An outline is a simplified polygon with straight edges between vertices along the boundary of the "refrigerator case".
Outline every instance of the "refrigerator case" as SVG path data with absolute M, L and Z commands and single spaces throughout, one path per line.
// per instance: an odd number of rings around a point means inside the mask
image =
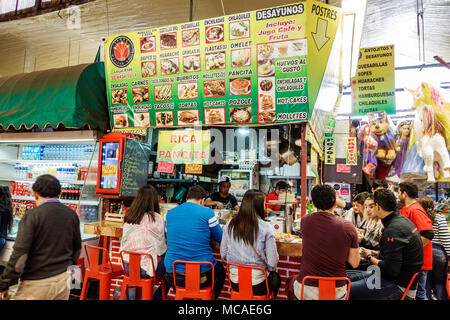
M 256 183 L 258 179 L 254 176 L 255 172 L 253 170 L 235 169 L 224 169 L 219 171 L 219 181 L 222 176 L 229 176 L 231 183 L 231 185 L 229 193 L 235 196 L 238 202 L 239 207 L 243 197 L 246 191 L 253 188 L 257 188 Z
M 97 182 L 97 194 L 109 194 L 121 196 L 135 196 L 140 187 L 147 185 L 148 175 L 148 167 L 150 152 L 150 146 L 130 138 L 128 135 L 119 133 L 112 133 L 99 140 L 99 158 Z

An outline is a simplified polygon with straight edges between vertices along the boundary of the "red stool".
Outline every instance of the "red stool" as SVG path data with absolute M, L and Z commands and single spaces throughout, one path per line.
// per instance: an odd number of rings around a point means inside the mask
M 155 270 L 152 255 L 145 253 L 140 253 L 123 250 L 120 252 L 123 269 L 125 270 L 123 255 L 124 253 L 129 255 L 129 274 L 124 274 L 123 279 L 120 300 L 124 300 L 126 295 L 128 297 L 128 292 L 127 287 L 130 286 L 139 288 L 142 292 L 142 300 L 153 300 L 153 289 L 155 285 L 160 285 L 162 292 L 162 299 L 166 300 L 165 289 L 164 276 L 155 276 L 151 278 L 141 278 L 140 272 L 141 268 L 141 258 L 144 256 L 148 256 L 151 260 L 153 275 L 155 275 Z M 136 301 L 140 298 L 141 294 L 138 294 L 138 290 L 136 290 Z
M 214 293 L 213 289 L 214 281 L 214 265 L 210 262 L 198 262 L 177 260 L 173 262 L 173 272 L 175 291 L 175 300 L 191 299 L 210 300 L 214 300 Z M 212 285 L 200 289 L 200 265 L 211 265 L 212 269 Z M 175 268 L 176 264 L 185 264 L 185 287 L 178 287 L 176 284 L 176 275 Z
M 266 271 L 264 268 L 256 266 L 243 265 L 232 263 L 227 263 L 227 272 L 228 278 L 230 282 L 231 291 L 230 300 L 269 300 L 273 299 L 273 294 L 269 290 L 267 275 Z M 258 270 L 262 270 L 264 272 L 266 288 L 266 295 L 253 295 L 252 274 L 252 269 Z M 238 280 L 239 292 L 233 290 L 231 286 L 231 281 L 230 277 L 229 266 L 234 266 L 238 268 Z
M 99 300 L 109 300 L 110 298 L 111 279 L 116 278 L 120 278 L 124 273 L 121 265 L 117 265 L 111 264 L 108 253 L 106 249 L 85 244 L 85 250 L 88 263 L 88 267 L 85 272 L 85 276 L 83 280 L 83 285 L 80 300 L 86 300 L 90 279 L 95 279 L 99 280 Z M 100 260 L 101 257 L 106 258 Z M 98 262 L 102 260 L 102 264 Z
M 80 255 L 77 261 L 77 266 L 81 267 L 80 268 L 81 274 L 81 280 L 83 283 L 85 272 L 85 258 Z M 70 296 L 75 297 L 81 298 L 80 297 L 80 296 L 74 294 L 70 294 Z
M 412 277 L 402 296 L 400 300 L 404 300 L 413 282 L 418 275 L 420 273 L 415 273 Z M 415 298 L 414 299 L 415 301 Z
M 351 284 L 351 280 L 346 277 L 331 277 L 309 276 L 305 276 L 302 281 L 301 296 L 300 300 L 303 300 L 303 291 L 304 293 L 305 280 L 310 279 L 315 279 L 319 281 L 319 300 L 335 300 L 336 298 L 335 294 L 336 284 L 336 280 L 344 280 L 348 282 L 346 295 L 344 299 L 348 301 Z

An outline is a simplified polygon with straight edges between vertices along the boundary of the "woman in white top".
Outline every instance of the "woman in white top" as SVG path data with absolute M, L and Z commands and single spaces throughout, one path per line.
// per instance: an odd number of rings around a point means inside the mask
M 372 250 L 379 251 L 379 240 L 381 236 L 384 227 L 381 220 L 375 215 L 374 210 L 375 205 L 374 201 L 373 194 L 368 194 L 364 202 L 363 220 L 365 221 L 365 232 L 363 237 L 360 243 L 360 247 Z
M 159 200 L 157 190 L 152 186 L 143 186 L 138 190 L 137 194 L 124 218 L 123 233 L 120 250 L 152 254 L 156 276 L 165 275 L 164 259 L 164 255 L 167 250 L 165 234 L 165 225 L 164 218 L 159 213 Z M 147 256 L 141 257 L 141 277 L 147 278 L 154 277 L 151 259 Z M 124 254 L 124 264 L 126 273 L 128 274 L 129 265 L 128 264 L 128 254 Z M 155 301 L 161 299 L 161 291 L 159 287 L 154 296 Z
M 436 214 L 434 201 L 430 198 L 425 196 L 420 198 L 416 201 L 423 207 L 433 224 L 434 236 L 432 240 L 433 262 L 433 269 L 428 273 L 426 287 L 426 291 L 428 299 L 431 299 L 431 293 L 433 292 L 437 300 L 447 300 L 446 285 L 447 268 L 450 255 L 450 235 L 445 215 L 440 214 Z

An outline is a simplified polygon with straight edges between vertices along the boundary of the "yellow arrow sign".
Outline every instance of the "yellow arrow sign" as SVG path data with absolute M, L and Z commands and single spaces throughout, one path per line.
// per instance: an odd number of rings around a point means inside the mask
M 328 21 L 318 17 L 317 21 L 316 32 L 311 32 L 311 34 L 313 38 L 316 45 L 318 51 L 320 51 L 323 47 L 330 39 L 330 38 L 326 36 L 327 27 L 328 25 Z

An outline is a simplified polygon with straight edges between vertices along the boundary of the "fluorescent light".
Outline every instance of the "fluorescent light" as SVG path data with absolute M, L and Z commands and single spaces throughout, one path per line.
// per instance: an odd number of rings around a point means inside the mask
M 0 143 L 33 143 L 42 144 L 54 142 L 57 143 L 77 142 L 95 142 L 95 140 L 93 139 L 45 139 L 37 140 L 31 139 L 27 139 L 1 140 L 0 138 Z
M 350 80 L 352 72 L 352 61 L 356 59 L 353 56 L 354 35 L 355 27 L 355 13 L 344 13 L 342 24 L 343 23 L 342 58 L 342 78 L 344 86 L 350 86 Z
M 243 135 L 248 135 L 250 131 L 249 130 L 248 128 L 240 128 L 236 131 L 240 134 Z

